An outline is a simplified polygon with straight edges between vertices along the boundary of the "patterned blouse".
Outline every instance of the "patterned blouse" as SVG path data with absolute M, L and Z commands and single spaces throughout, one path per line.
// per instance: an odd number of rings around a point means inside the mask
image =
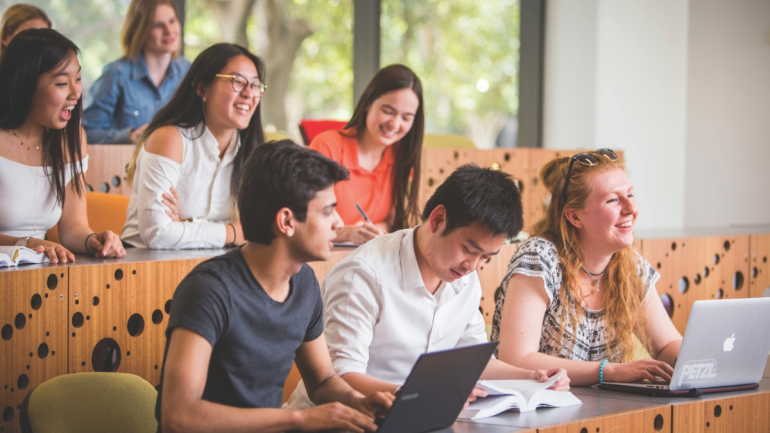
M 554 356 L 573 360 L 596 361 L 607 359 L 613 362 L 620 362 L 621 358 L 619 346 L 612 354 L 608 353 L 605 326 L 605 310 L 590 310 L 581 305 L 583 317 L 577 324 L 577 336 L 570 324 L 571 318 L 576 312 L 576 304 L 566 305 L 565 330 L 560 342 L 560 320 L 565 308 L 559 295 L 562 282 L 562 269 L 555 245 L 544 238 L 532 237 L 521 245 L 512 258 L 505 276 L 501 284 L 500 294 L 497 300 L 492 327 L 491 339 L 495 341 L 499 340 L 500 325 L 503 306 L 510 278 L 516 273 L 543 279 L 545 289 L 549 299 L 549 304 L 544 316 L 539 347 L 539 352 Z M 637 254 L 639 258 L 639 271 L 641 275 L 646 296 L 660 276 L 647 261 Z

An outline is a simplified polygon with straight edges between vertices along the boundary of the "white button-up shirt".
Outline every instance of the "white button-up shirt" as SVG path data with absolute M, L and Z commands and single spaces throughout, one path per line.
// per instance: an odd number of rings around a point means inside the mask
M 199 128 L 179 129 L 183 143 L 183 156 L 181 164 L 163 156 L 140 150 L 137 160 L 132 192 L 121 238 L 134 246 L 159 249 L 220 248 L 226 244 L 226 223 L 231 222 L 234 212 L 234 201 L 231 196 L 230 183 L 234 159 L 240 147 L 240 137 L 236 132 L 220 160 L 218 143 L 207 127 L 201 132 Z M 162 203 L 164 193 L 170 194 L 170 186 L 176 187 L 179 196 L 178 207 L 180 219 L 193 221 L 174 222 L 165 212 L 168 208 Z
M 485 323 L 479 309 L 482 292 L 477 273 L 473 272 L 451 283 L 444 283 L 433 295 L 426 289 L 416 259 L 414 246 L 416 229 L 407 229 L 378 237 L 355 250 L 332 269 L 325 278 L 321 286 L 324 305 L 325 335 L 335 370 L 339 375 L 355 372 L 368 375 L 380 380 L 402 385 L 420 354 L 487 342 Z M 291 408 L 307 407 L 310 402 L 301 381 L 289 402 Z

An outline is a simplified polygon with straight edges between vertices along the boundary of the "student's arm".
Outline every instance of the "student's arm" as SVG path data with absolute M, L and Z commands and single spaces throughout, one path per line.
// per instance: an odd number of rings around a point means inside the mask
M 526 369 L 550 369 L 563 368 L 568 372 L 572 385 L 581 386 L 592 385 L 599 382 L 599 362 L 569 360 L 544 354 L 538 351 L 542 330 L 542 323 L 549 301 L 544 285 L 543 279 L 515 273 L 509 280 L 500 325 L 500 333 L 499 360 Z M 605 365 L 603 375 L 605 381 L 630 382 L 646 379 L 656 382 L 654 374 L 668 380 L 673 370 L 666 362 L 651 360 L 641 360 L 628 363 L 609 363 Z
M 291 411 L 267 408 L 248 409 L 231 407 L 203 400 L 202 395 L 205 387 L 212 348 L 211 344 L 202 336 L 185 328 L 177 327 L 172 332 L 165 361 L 161 405 L 161 419 L 163 433 L 186 432 L 262 432 L 266 433 L 300 429 L 307 430 L 309 426 L 307 416 L 299 411 Z
M 665 362 L 671 366 L 675 366 L 676 361 L 682 341 L 682 336 L 675 327 L 664 308 L 657 291 L 653 284 L 649 290 L 642 304 L 646 311 L 647 315 L 647 332 L 650 337 L 654 353 L 652 354 L 657 360 Z
M 146 153 L 143 158 L 141 173 L 133 182 L 133 187 L 137 192 L 137 207 L 143 211 L 137 215 L 139 233 L 143 243 L 150 249 L 218 248 L 232 242 L 236 235 L 226 223 L 201 220 L 189 222 L 173 220 L 166 212 L 169 208 L 163 203 L 163 195 L 171 191 L 171 187 L 175 187 L 180 179 L 184 147 L 181 134 L 176 127 L 166 126 L 153 131 L 144 144 Z M 243 238 L 241 233 L 239 240 Z
M 354 389 L 337 375 L 333 369 L 326 342 L 323 333 L 315 340 L 303 343 L 297 351 L 295 361 L 302 377 L 309 397 L 315 404 L 320 405 L 336 402 L 340 402 L 356 410 L 345 411 L 341 408 L 337 408 L 337 412 L 349 415 L 351 423 L 369 430 L 374 430 L 373 420 L 375 416 L 384 415 L 391 406 L 394 396 L 390 393 L 373 391 L 366 397 Z M 326 428 L 341 427 L 339 426 L 328 426 Z
M 90 236 L 94 232 L 89 226 L 86 200 L 85 173 L 87 169 L 87 146 L 85 132 L 81 129 L 81 137 L 82 143 L 81 152 L 83 159 L 83 173 L 76 172 L 81 168 L 77 167 L 65 189 L 65 197 L 58 226 L 59 237 L 62 245 L 69 250 L 75 252 L 94 255 L 96 257 L 125 257 L 125 252 L 118 235 L 109 230 Z M 75 189 L 76 184 L 80 184 L 81 192 L 79 196 Z
M 131 143 L 130 135 L 131 127 L 126 127 L 118 129 L 111 129 L 112 124 L 118 102 L 121 97 L 121 83 L 126 79 L 120 71 L 118 65 L 110 64 L 105 67 L 102 75 L 91 87 L 92 102 L 83 112 L 83 123 L 92 143 L 105 144 L 124 144 Z

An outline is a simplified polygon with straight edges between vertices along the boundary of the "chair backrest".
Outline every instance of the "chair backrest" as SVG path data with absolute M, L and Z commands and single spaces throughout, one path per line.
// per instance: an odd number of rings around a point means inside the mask
M 309 145 L 316 136 L 321 133 L 330 130 L 343 129 L 347 123 L 346 121 L 325 120 L 309 119 L 302 119 L 299 125 L 299 128 L 305 145 Z
M 476 147 L 472 140 L 464 136 L 453 134 L 425 134 L 423 141 L 423 148 L 464 148 L 475 149 Z
M 282 132 L 276 131 L 267 131 L 269 132 L 265 132 L 265 136 L 266 142 L 273 141 L 275 141 L 287 139 L 293 139 L 287 134 Z
M 288 402 L 289 398 L 296 388 L 298 383 L 301 379 L 301 376 L 295 364 L 293 364 L 290 372 L 285 382 L 283 393 L 283 403 Z
M 113 432 L 156 432 L 158 423 L 155 418 L 155 408 L 157 392 L 153 386 L 139 376 L 121 373 L 79 373 L 59 376 L 44 382 L 27 395 L 20 411 L 21 430 L 26 433 Z
M 116 194 L 110 194 L 91 192 L 87 192 L 86 196 L 88 221 L 91 228 L 96 234 L 106 230 L 110 230 L 117 234 L 121 232 L 126 220 L 126 216 L 129 202 L 129 197 Z M 58 232 L 58 225 L 50 229 L 46 235 L 46 239 L 55 242 L 60 242 Z

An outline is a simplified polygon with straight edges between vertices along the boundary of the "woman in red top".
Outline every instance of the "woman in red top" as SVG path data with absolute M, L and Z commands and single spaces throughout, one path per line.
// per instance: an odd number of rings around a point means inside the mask
M 309 147 L 345 166 L 350 172 L 350 180 L 336 183 L 337 211 L 346 225 L 337 231 L 337 242 L 364 243 L 381 234 L 413 226 L 418 223 L 419 213 L 418 202 L 418 188 L 410 188 L 410 184 L 419 185 L 420 177 L 420 164 L 424 126 L 423 102 L 421 81 L 408 67 L 401 65 L 391 65 L 378 71 L 367 86 L 357 104 L 352 117 L 343 130 L 326 131 L 315 138 Z M 355 207 L 357 202 L 372 222 L 367 223 Z

